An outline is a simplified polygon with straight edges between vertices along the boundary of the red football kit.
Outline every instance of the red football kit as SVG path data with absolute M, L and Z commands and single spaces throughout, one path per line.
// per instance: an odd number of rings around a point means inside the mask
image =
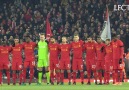
M 96 59 L 95 61 L 96 56 L 95 49 L 95 43 L 93 42 L 88 42 L 86 43 L 85 43 L 84 47 L 86 51 L 86 62 L 87 70 L 91 69 L 95 69 L 96 63 Z
M 10 67 L 9 54 L 11 50 L 11 47 L 7 46 L 3 47 L 5 46 L 1 46 L 0 49 L 0 69 L 1 70 L 6 69 L 6 73 L 7 77 L 8 85 L 10 84 L 10 69 L 9 71 Z M 0 71 L 0 85 L 2 81 L 2 72 Z
M 105 54 L 105 50 L 104 48 L 101 52 L 102 47 L 105 47 L 105 44 L 103 43 L 96 43 L 95 47 L 96 49 L 96 54 L 97 58 L 95 59 L 97 59 L 96 66 L 97 70 L 99 70 L 103 69 L 104 71 L 104 67 L 105 61 L 104 63 L 105 58 L 104 60 Z
M 105 47 L 104 49 L 105 45 L 104 43 L 96 43 L 95 48 L 96 46 L 96 54 L 97 58 L 96 58 L 97 60 L 96 64 L 96 68 L 98 71 L 98 77 L 100 81 L 100 84 L 102 84 L 102 70 L 104 70 L 105 61 L 104 63 L 105 58 L 104 60 L 105 54 Z
M 95 60 L 96 56 L 95 47 L 95 42 L 86 42 L 84 46 L 84 47 L 86 51 L 86 65 L 87 73 L 88 81 L 90 84 L 91 73 L 93 70 L 95 80 L 97 81 L 97 77 L 96 68 L 96 58 Z
M 112 44 L 108 44 L 110 45 L 106 45 L 105 48 L 105 70 L 104 77 L 104 81 L 105 85 L 107 82 L 109 85 L 110 76 L 110 72 L 112 72 L 113 68 L 113 63 L 112 65 L 113 61 L 112 63 L 113 57 L 113 51 Z
M 11 50 L 11 47 L 7 46 L 3 47 L 3 45 L 0 49 L 0 70 L 7 69 L 11 68 L 10 67 L 10 66 L 9 63 L 10 65 L 9 58 L 9 54 Z
M 59 44 L 57 43 L 53 43 L 55 44 L 50 43 L 48 46 L 50 55 L 49 54 L 50 59 L 49 57 L 50 61 L 50 74 L 51 82 L 54 82 L 54 72 L 52 71 L 57 70 L 59 70 L 59 56 L 58 58 L 59 52 Z M 56 72 L 56 77 L 58 83 L 60 80 L 60 73 L 58 72 Z
M 21 44 L 17 44 L 19 45 L 15 45 L 15 47 L 12 47 L 12 70 L 21 70 L 22 68 L 22 55 L 23 45 Z
M 123 42 L 122 41 L 117 39 L 116 41 L 112 41 L 113 49 L 113 67 L 114 71 L 113 78 L 113 83 L 118 82 L 122 82 L 123 74 L 123 69 L 122 71 L 123 67 L 123 62 L 122 64 L 123 60 L 124 50 L 123 46 Z M 120 62 L 121 59 L 121 64 Z M 119 78 L 119 76 L 120 76 L 120 77 Z
M 83 44 L 84 42 L 80 40 L 81 41 L 75 42 L 73 42 L 71 43 L 72 47 L 73 55 L 72 68 L 74 70 L 83 70 L 83 62 L 82 58 L 84 47 L 83 49 Z
M 105 71 L 111 71 L 110 67 L 114 65 L 112 64 L 113 62 L 113 49 L 111 43 L 110 45 L 106 45 L 105 48 L 105 54 L 106 52 L 105 57 Z
M 121 49 L 123 46 L 123 42 L 120 40 L 116 40 L 118 41 L 112 41 L 113 49 L 113 69 L 122 69 L 122 68 L 119 63 L 120 58 L 123 59 L 124 50 L 121 50 Z
M 70 55 L 71 45 L 69 44 L 60 44 L 60 46 L 59 47 L 61 56 L 60 61 L 60 69 L 65 69 L 69 70 L 70 68 Z
M 33 78 L 34 72 L 35 61 L 34 50 L 35 46 L 36 48 L 36 43 L 34 42 L 25 43 L 27 42 L 23 43 L 24 50 L 25 58 L 24 64 L 23 77 L 23 82 L 26 82 L 26 71 L 27 67 L 30 67 L 30 78 L 29 83 L 31 83 Z
M 24 66 L 26 69 L 29 65 L 30 67 L 30 68 L 35 66 L 35 62 L 34 49 L 36 47 L 36 43 L 34 42 L 25 43 L 27 42 L 23 43 L 24 51 L 25 57 Z
M 50 56 L 49 54 L 50 59 L 49 57 L 50 61 L 50 70 L 54 70 L 55 68 L 55 70 L 59 69 L 59 61 L 58 57 L 59 53 L 59 44 L 57 43 L 53 43 L 55 44 L 49 44 L 48 48 L 49 46 L 49 50 Z
M 60 69 L 62 70 L 66 70 L 64 69 L 69 70 L 70 70 L 71 67 L 70 62 L 70 55 L 71 45 L 69 44 L 60 44 L 59 48 L 60 50 L 61 57 L 60 58 Z M 61 74 L 61 82 L 63 82 L 64 78 L 64 72 L 61 72 L 60 76 Z M 71 77 L 71 73 L 69 71 L 68 74 L 68 78 L 70 82 Z
M 80 70 L 80 74 L 81 82 L 83 82 L 84 78 L 83 66 L 83 62 L 82 57 L 84 49 L 83 45 L 84 43 L 81 39 L 80 41 L 74 42 L 71 43 L 73 55 L 72 65 L 72 69 L 74 72 L 73 73 L 73 82 L 76 82 L 76 72 L 75 71 Z

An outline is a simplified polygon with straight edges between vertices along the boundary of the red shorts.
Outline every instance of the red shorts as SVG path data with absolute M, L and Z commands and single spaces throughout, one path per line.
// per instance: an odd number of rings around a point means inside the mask
M 83 70 L 83 63 L 82 59 L 73 59 L 72 66 L 72 70 Z
M 89 70 L 96 70 L 96 62 L 92 60 L 93 61 L 89 60 L 86 60 L 86 69 Z
M 10 69 L 10 62 L 8 61 L 1 61 L 0 64 L 0 70 L 6 69 L 6 70 Z
M 58 70 L 59 68 L 59 62 L 57 60 L 53 60 L 53 62 L 51 59 L 50 64 L 50 70 L 55 70 L 53 69 Z
M 24 68 L 31 67 L 29 68 L 34 68 L 35 64 L 35 61 L 24 61 Z
M 103 61 L 97 61 L 96 64 L 96 69 L 98 70 L 102 70 L 100 69 L 104 70 L 105 69 L 104 65 L 105 67 L 105 62 Z
M 110 62 L 105 62 L 105 71 L 112 71 L 111 66 L 112 68 L 112 63 Z
M 60 69 L 65 70 L 63 69 L 70 70 L 71 66 L 70 65 L 70 60 L 60 60 L 60 61 L 59 65 Z
M 12 64 L 12 70 L 22 70 L 22 61 L 13 61 Z
M 113 69 L 123 69 L 121 65 L 120 63 L 119 65 L 119 59 L 117 60 L 118 59 L 114 60 L 113 61 Z

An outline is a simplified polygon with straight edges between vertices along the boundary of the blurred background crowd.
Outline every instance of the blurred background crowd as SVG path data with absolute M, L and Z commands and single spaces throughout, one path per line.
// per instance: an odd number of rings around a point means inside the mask
M 103 27 L 103 23 L 105 19 L 106 7 L 107 4 L 109 8 L 110 21 L 111 29 L 111 33 L 117 33 L 119 38 L 124 42 L 125 48 L 125 52 L 127 52 L 127 48 L 129 48 L 129 11 L 114 11 L 114 5 L 120 5 L 124 4 L 125 5 L 129 5 L 129 0 L 0 0 L 0 42 L 3 40 L 7 41 L 9 45 L 13 43 L 13 39 L 15 36 L 19 36 L 21 44 L 23 42 L 26 35 L 26 33 L 30 33 L 30 36 L 33 41 L 38 41 L 39 39 L 39 33 L 44 32 L 45 34 L 46 26 L 46 18 L 48 13 L 50 12 L 50 17 L 49 19 L 51 26 L 52 33 L 57 37 L 57 41 L 59 41 L 60 42 L 62 34 L 67 36 L 69 41 L 72 41 L 72 37 L 74 33 L 79 33 L 80 37 L 82 40 L 86 40 L 89 35 L 93 37 L 94 40 L 99 34 L 100 36 Z

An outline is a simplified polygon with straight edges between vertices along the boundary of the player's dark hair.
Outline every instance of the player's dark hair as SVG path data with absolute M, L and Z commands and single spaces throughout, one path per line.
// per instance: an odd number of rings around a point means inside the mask
M 88 36 L 87 38 L 92 38 L 92 36 Z
M 55 39 L 57 38 L 54 36 L 49 37 Z
M 114 33 L 110 36 L 112 36 L 112 38 L 116 38 L 117 36 L 118 35 Z
M 19 37 L 17 36 L 13 39 L 19 39 Z

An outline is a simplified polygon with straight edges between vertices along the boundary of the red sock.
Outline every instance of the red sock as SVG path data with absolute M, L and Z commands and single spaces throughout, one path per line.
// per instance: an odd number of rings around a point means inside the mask
M 83 71 L 81 72 L 80 73 L 82 83 L 84 80 L 84 72 Z
M 109 83 L 110 77 L 110 72 L 108 72 L 107 75 L 107 83 Z
M 118 70 L 115 70 L 115 81 L 118 82 Z
M 98 77 L 100 81 L 101 84 L 102 82 L 102 73 L 100 72 L 98 72 Z
M 20 78 L 19 82 L 21 85 L 22 81 L 23 76 L 21 71 L 19 77 Z
M 95 82 L 97 82 L 97 73 L 95 69 L 94 72 L 93 70 Z
M 91 72 L 91 70 L 87 70 L 87 74 L 88 82 L 90 82 Z
M 64 73 L 61 73 L 61 82 L 63 82 L 64 78 Z
M 51 82 L 54 82 L 54 75 L 52 71 L 50 74 Z
M 26 69 L 24 69 L 23 72 L 23 81 L 25 84 L 26 80 Z
M 10 85 L 10 71 L 7 70 L 6 72 L 7 74 L 7 80 Z
M 0 71 L 0 85 L 2 82 L 2 71 Z
M 30 68 L 30 79 L 29 83 L 31 83 L 34 75 L 34 68 Z
M 71 77 L 71 73 L 68 73 L 68 79 L 70 83 Z
M 120 77 L 119 82 L 122 82 L 123 76 L 123 72 L 124 71 L 120 70 Z
M 115 72 L 114 70 L 112 74 L 113 82 L 113 83 L 117 82 L 115 80 Z
M 76 72 L 73 72 L 73 82 L 76 82 Z
M 104 83 L 107 83 L 107 72 L 105 72 L 104 75 Z
M 12 76 L 13 78 L 13 83 L 16 83 L 16 73 L 14 72 Z
M 57 82 L 60 82 L 60 76 L 61 78 L 60 72 L 57 72 L 57 73 L 56 77 L 57 75 L 56 79 L 57 77 Z

